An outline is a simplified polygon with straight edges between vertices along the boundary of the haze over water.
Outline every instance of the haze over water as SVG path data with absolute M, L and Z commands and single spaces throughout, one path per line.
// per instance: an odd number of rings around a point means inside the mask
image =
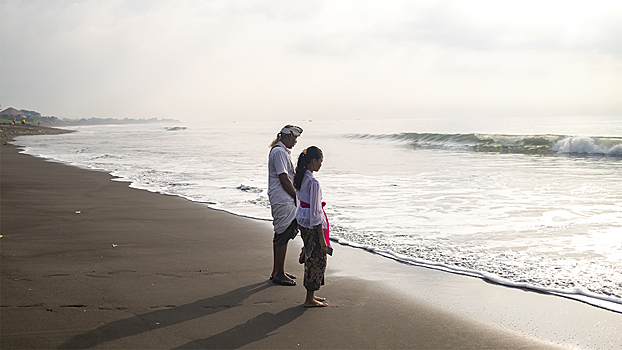
M 622 277 L 617 268 L 622 264 L 622 164 L 622 119 L 615 117 L 552 117 L 546 118 L 427 118 L 404 120 L 340 120 L 330 121 L 290 120 L 305 130 L 292 152 L 294 161 L 304 147 L 317 144 L 325 153 L 324 165 L 317 176 L 323 187 L 333 238 L 342 243 L 364 248 L 405 262 L 475 276 L 508 285 L 526 287 L 576 298 L 613 310 L 622 311 Z M 177 125 L 99 126 L 76 128 L 78 132 L 66 135 L 25 137 L 17 140 L 27 153 L 54 159 L 80 166 L 108 171 L 138 188 L 180 196 L 240 215 L 269 219 L 270 215 L 266 194 L 268 145 L 282 125 L 268 122 L 214 122 Z

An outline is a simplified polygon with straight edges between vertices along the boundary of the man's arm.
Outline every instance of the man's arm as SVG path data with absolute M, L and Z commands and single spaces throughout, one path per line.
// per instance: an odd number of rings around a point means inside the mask
M 295 201 L 296 199 L 296 191 L 292 183 L 287 174 L 288 173 L 282 173 L 278 175 L 278 177 L 283 188 Z

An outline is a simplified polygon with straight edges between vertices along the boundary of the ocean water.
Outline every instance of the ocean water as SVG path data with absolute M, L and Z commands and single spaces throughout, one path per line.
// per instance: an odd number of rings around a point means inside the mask
M 622 313 L 622 117 L 559 117 L 555 118 L 423 118 L 407 120 L 381 120 L 291 121 L 305 130 L 292 152 L 294 163 L 302 148 L 315 144 L 325 152 L 324 164 L 317 177 L 322 185 L 331 226 L 331 239 L 413 265 L 424 266 L 485 279 L 503 285 L 528 288 L 575 299 Z M 268 145 L 283 123 L 222 121 L 215 123 L 159 124 L 75 127 L 76 133 L 21 137 L 15 141 L 26 153 L 82 167 L 106 171 L 129 183 L 131 187 L 179 196 L 239 215 L 270 221 L 270 210 L 266 193 Z

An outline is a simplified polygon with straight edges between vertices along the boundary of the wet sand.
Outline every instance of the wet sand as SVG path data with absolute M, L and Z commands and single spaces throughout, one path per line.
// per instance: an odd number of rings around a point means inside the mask
M 128 183 L 113 181 L 110 175 L 51 162 L 18 153 L 14 146 L 1 146 L 1 271 L 0 348 L 395 348 L 444 349 L 550 349 L 577 344 L 581 347 L 612 348 L 621 344 L 620 315 L 569 300 L 487 284 L 480 280 L 406 265 L 356 249 L 335 244 L 335 255 L 329 259 L 327 283 L 317 294 L 327 298 L 331 306 L 321 309 L 305 309 L 302 305 L 305 293 L 302 283 L 294 287 L 277 286 L 267 280 L 271 270 L 271 223 L 238 217 L 178 198 L 128 188 Z M 303 267 L 296 262 L 301 240 L 292 241 L 286 265 L 288 271 L 301 277 Z M 585 332 L 597 339 L 583 339 Z

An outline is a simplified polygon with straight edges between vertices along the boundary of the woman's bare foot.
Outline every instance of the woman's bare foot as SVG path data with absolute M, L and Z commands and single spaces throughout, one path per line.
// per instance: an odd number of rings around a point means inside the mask
M 307 302 L 304 303 L 304 307 L 310 308 L 313 307 L 327 307 L 328 305 L 327 303 L 321 302 L 314 299 L 313 301 L 309 303 Z
M 314 296 L 314 291 L 307 290 L 306 300 L 305 298 L 304 306 L 308 308 L 313 307 L 324 307 L 328 306 L 328 303 L 324 302 L 326 300 L 323 298 Z

